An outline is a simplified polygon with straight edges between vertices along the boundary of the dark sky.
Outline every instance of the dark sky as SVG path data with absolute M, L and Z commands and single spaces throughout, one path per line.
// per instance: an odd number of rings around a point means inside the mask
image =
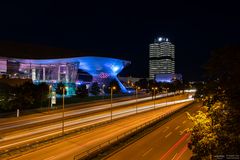
M 148 77 L 148 47 L 158 35 L 167 37 L 175 44 L 176 50 L 176 73 L 182 73 L 184 78 L 188 80 L 197 80 L 201 79 L 202 71 L 201 66 L 206 63 L 211 51 L 215 48 L 222 47 L 229 44 L 240 44 L 240 20 L 239 5 L 229 1 L 220 2 L 212 0 L 207 2 L 196 2 L 180 0 L 176 1 L 164 0 L 166 1 L 133 1 L 129 2 L 119 1 L 112 1 L 111 3 L 106 1 L 92 1 L 87 1 L 28 1 L 19 1 L 15 3 L 12 1 L 0 2 L 0 40 L 29 43 L 78 50 L 82 52 L 91 52 L 101 56 L 106 56 L 120 58 L 132 61 L 131 66 L 124 72 L 138 77 Z

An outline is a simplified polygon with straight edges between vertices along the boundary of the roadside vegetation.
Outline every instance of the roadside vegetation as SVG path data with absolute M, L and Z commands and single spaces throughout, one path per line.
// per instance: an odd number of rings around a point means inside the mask
M 240 52 L 240 48 L 236 47 L 224 47 L 226 48 L 219 49 L 214 52 L 211 58 L 208 63 L 205 67 L 208 80 L 204 83 L 199 83 L 197 86 L 198 89 L 196 94 L 196 98 L 203 100 L 204 108 L 195 115 L 188 115 L 190 120 L 192 120 L 194 126 L 188 130 L 191 134 L 191 143 L 189 143 L 189 147 L 193 153 L 192 159 L 236 159 L 240 158 L 240 111 Z

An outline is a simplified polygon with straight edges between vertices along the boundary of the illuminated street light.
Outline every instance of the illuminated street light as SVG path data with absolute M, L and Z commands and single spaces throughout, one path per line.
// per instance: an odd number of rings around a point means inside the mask
M 112 88 L 111 86 L 111 122 L 112 120 L 112 102 L 113 90 L 117 89 L 116 88 L 114 85 Z
M 152 87 L 152 89 L 154 92 L 153 96 L 155 97 L 154 100 L 154 108 L 155 110 L 155 105 L 156 95 L 155 91 L 159 88 L 156 87 Z
M 65 90 L 67 89 L 67 87 L 63 87 L 63 96 L 62 94 L 63 99 L 62 112 L 62 135 L 64 135 L 64 110 L 65 106 L 64 108 L 65 101 L 64 103 L 65 94 Z
M 141 90 L 139 89 L 141 88 L 136 86 L 136 114 L 138 109 L 137 106 L 138 94 L 138 90 Z

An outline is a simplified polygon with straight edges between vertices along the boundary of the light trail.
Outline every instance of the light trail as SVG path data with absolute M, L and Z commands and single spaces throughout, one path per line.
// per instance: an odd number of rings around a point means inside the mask
M 0 141 L 2 144 L 0 147 L 0 149 L 4 149 L 22 144 L 28 143 L 34 140 L 34 141 L 51 136 L 56 135 L 61 133 L 60 129 L 62 125 L 60 121 L 58 124 L 53 124 L 46 126 L 40 126 L 37 128 L 29 130 L 21 131 L 21 133 L 18 132 L 14 133 L 9 133 L 4 137 L 1 138 Z M 65 122 L 65 130 L 66 132 L 70 131 L 98 123 L 108 121 L 110 120 L 110 115 L 108 112 L 104 112 L 104 113 L 96 115 L 92 115 L 88 117 L 85 117 Z M 124 117 L 135 114 L 135 108 L 123 108 L 123 109 L 116 111 L 113 112 L 113 119 L 121 118 Z M 186 99 L 182 100 L 178 100 L 174 102 L 156 104 L 156 108 L 166 107 L 164 106 L 168 105 L 177 104 L 191 101 L 194 99 Z M 154 110 L 153 105 L 150 105 L 146 106 L 139 106 L 138 111 L 138 113 L 143 112 L 150 110 Z M 31 138 L 29 137 L 34 136 L 36 137 Z M 10 144 L 6 143 L 8 142 L 12 142 Z

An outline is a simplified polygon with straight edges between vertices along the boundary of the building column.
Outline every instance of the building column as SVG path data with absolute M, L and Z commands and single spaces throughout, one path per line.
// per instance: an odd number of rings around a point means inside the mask
M 69 81 L 69 74 L 68 65 L 66 65 L 66 70 L 65 79 L 68 84 Z
M 35 81 L 36 79 L 36 69 L 34 68 L 32 68 L 32 80 Z
M 58 65 L 58 83 L 60 80 L 60 65 Z
M 45 67 L 43 67 L 43 81 L 47 80 L 46 79 L 45 74 Z

